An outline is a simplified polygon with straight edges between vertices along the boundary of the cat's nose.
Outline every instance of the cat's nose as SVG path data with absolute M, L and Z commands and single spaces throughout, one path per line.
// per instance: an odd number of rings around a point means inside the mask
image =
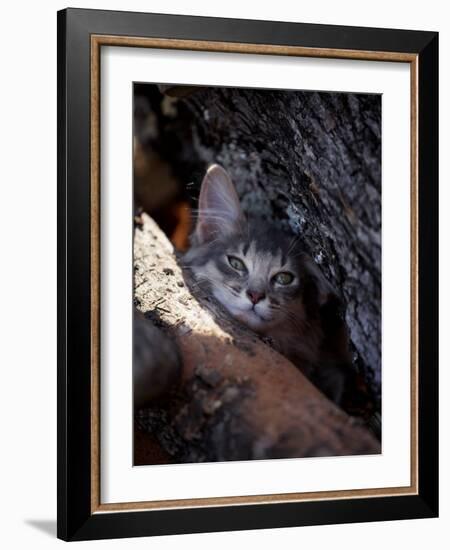
M 247 290 L 247 295 L 252 303 L 254 304 L 258 304 L 257 303 L 265 298 L 265 294 L 263 292 L 259 292 L 250 290 Z

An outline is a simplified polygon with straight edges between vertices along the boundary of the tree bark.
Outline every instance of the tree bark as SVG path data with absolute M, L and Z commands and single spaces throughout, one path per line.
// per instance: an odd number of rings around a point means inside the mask
M 172 246 L 154 221 L 143 213 L 140 225 L 136 228 L 134 244 L 135 304 L 148 320 L 165 333 L 178 348 L 182 363 L 178 383 L 166 397 L 138 411 L 136 418 L 140 427 L 156 436 L 164 449 L 177 461 L 186 462 L 240 460 L 316 456 L 329 456 L 379 453 L 379 442 L 360 422 L 344 413 L 313 386 L 298 369 L 252 332 L 235 323 L 213 298 L 202 295 L 194 285 L 195 297 L 190 290 L 191 283 L 178 265 Z M 150 369 L 147 382 L 141 371 L 139 384 L 152 384 L 154 370 Z
M 179 99 L 169 98 L 171 87 L 166 85 L 160 104 L 170 99 L 171 111 L 163 108 L 153 99 L 158 121 L 158 136 L 153 145 L 169 163 L 183 186 L 193 181 L 191 192 L 196 196 L 206 165 L 215 162 L 222 164 L 234 179 L 244 210 L 257 212 L 289 228 L 302 237 L 305 249 L 315 260 L 343 299 L 356 365 L 363 374 L 379 404 L 381 391 L 381 100 L 379 95 L 343 93 L 253 90 L 209 87 L 186 90 L 187 95 L 177 92 Z

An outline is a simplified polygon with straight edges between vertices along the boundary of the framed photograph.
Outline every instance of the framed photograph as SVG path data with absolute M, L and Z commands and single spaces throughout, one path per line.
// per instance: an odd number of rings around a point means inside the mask
M 75 9 L 58 12 L 58 537 L 75 540 L 433 517 L 438 515 L 438 287 L 437 283 L 438 169 L 438 34 L 433 32 L 350 27 Z

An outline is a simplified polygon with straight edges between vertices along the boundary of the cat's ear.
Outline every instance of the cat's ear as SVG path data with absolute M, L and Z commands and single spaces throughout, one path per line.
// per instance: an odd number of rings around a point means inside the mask
M 243 215 L 240 206 L 239 199 L 232 181 L 229 175 L 221 166 L 214 164 L 208 169 L 202 182 L 199 200 L 199 208 L 195 234 L 199 244 L 211 241 L 219 235 L 224 235 L 232 233 L 238 229 L 243 219 Z

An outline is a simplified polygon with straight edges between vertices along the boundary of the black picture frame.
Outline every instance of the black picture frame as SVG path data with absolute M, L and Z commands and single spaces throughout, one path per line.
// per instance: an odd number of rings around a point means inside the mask
M 281 527 L 436 517 L 438 513 L 438 33 L 428 32 L 183 16 L 77 9 L 58 11 L 58 427 L 58 537 L 65 540 L 79 540 Z M 91 502 L 92 473 L 91 446 L 91 269 L 90 119 L 91 37 L 95 35 L 125 36 L 272 45 L 351 51 L 408 53 L 417 56 L 418 100 L 417 105 L 418 143 L 418 331 L 419 338 L 418 403 L 418 490 L 416 495 L 240 505 L 93 513 Z

